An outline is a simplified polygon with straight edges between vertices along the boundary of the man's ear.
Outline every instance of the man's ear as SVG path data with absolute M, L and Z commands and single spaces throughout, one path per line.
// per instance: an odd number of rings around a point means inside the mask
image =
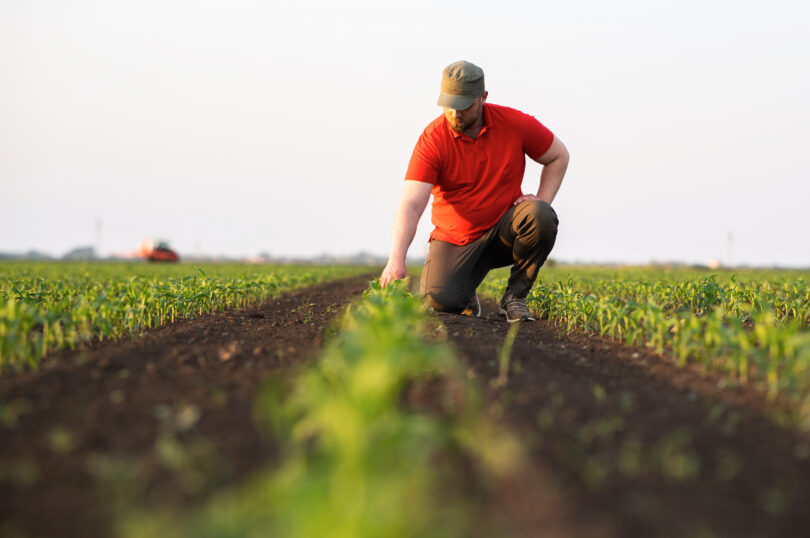
M 482 102 L 486 102 L 487 97 L 488 95 L 488 91 L 484 91 L 482 95 L 481 94 L 482 100 Z

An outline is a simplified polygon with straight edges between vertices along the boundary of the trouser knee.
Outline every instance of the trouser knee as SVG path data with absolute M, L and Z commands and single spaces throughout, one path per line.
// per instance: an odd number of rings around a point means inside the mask
M 434 288 L 423 291 L 423 297 L 426 304 L 437 312 L 459 313 L 463 311 L 466 307 L 470 297 L 465 295 L 460 289 L 438 289 Z
M 542 245 L 553 242 L 556 237 L 559 222 L 555 211 L 547 202 L 539 200 L 528 200 L 518 204 L 516 215 L 516 230 L 523 241 L 533 245 Z

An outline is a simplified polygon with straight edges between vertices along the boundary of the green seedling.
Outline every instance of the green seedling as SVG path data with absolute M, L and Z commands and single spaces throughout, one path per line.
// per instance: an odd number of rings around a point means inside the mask
M 517 322 L 510 325 L 502 345 L 499 351 L 498 363 L 499 365 L 499 374 L 497 378 L 493 383 L 493 387 L 505 387 L 508 381 L 509 366 L 512 348 L 516 337 L 520 329 L 520 322 Z
M 65 428 L 61 426 L 54 426 L 49 433 L 49 443 L 52 450 L 57 453 L 63 454 L 71 452 L 75 447 L 75 441 L 73 435 Z
M 607 393 L 605 389 L 601 385 L 597 384 L 592 387 L 592 392 L 595 399 L 598 404 L 602 404 L 606 401 Z

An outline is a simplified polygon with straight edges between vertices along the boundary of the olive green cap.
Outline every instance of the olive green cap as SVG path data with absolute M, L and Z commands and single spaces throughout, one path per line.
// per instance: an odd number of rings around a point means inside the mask
M 458 110 L 463 110 L 469 108 L 477 97 L 481 96 L 485 91 L 483 70 L 477 66 L 467 61 L 458 61 L 449 65 L 444 69 L 440 95 L 437 105 Z

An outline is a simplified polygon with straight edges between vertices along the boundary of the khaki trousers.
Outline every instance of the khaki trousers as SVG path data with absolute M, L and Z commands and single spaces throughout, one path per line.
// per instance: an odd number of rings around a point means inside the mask
M 489 271 L 499 267 L 512 266 L 507 288 L 515 296 L 525 298 L 536 279 L 538 272 L 554 246 L 559 222 L 556 213 L 548 203 L 536 200 L 526 200 L 507 210 L 497 223 L 480 238 L 465 245 L 458 245 L 435 239 L 430 242 L 429 251 L 421 277 L 420 290 L 428 305 L 438 311 L 458 313 L 463 310 Z

